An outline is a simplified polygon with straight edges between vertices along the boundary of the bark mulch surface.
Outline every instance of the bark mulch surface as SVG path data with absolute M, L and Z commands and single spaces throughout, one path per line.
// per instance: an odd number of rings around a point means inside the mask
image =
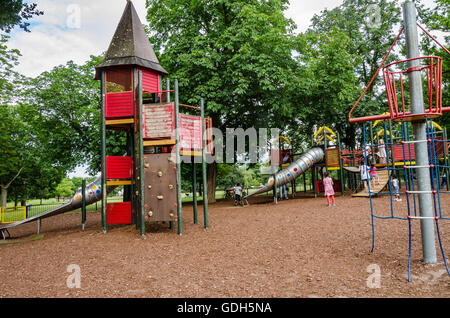
M 423 264 L 419 220 L 412 221 L 412 282 L 408 283 L 408 221 L 375 219 L 375 250 L 371 252 L 372 242 L 370 208 L 368 198 L 336 197 L 337 207 L 328 207 L 324 197 L 313 198 L 310 194 L 302 194 L 274 205 L 269 197 L 251 198 L 249 207 L 236 207 L 228 200 L 209 205 L 209 230 L 203 229 L 202 204 L 199 205 L 199 224 L 193 224 L 191 205 L 183 205 L 183 235 L 178 237 L 176 229 L 170 230 L 168 224 L 152 224 L 147 227 L 148 234 L 142 238 L 134 226 L 110 226 L 106 235 L 101 231 L 101 219 L 99 211 L 88 213 L 86 230 L 81 230 L 79 213 L 68 213 L 42 220 L 42 234 L 36 235 L 36 222 L 10 229 L 12 239 L 0 243 L 0 297 L 203 297 L 450 297 L 450 278 L 447 274 L 436 237 L 437 264 Z M 389 196 L 373 198 L 374 211 L 380 216 L 391 216 Z M 67 267 L 72 264 L 78 265 L 81 272 L 81 288 L 67 288 L 67 281 L 72 281 Z M 445 251 L 450 256 L 450 220 L 440 220 L 439 225 Z M 392 212 L 397 216 L 405 216 L 407 212 L 405 197 L 402 202 L 395 202 Z M 441 194 L 441 205 L 445 216 L 449 217 L 450 195 Z M 380 274 L 379 280 L 375 277 L 377 268 Z M 372 288 L 378 281 L 380 288 Z

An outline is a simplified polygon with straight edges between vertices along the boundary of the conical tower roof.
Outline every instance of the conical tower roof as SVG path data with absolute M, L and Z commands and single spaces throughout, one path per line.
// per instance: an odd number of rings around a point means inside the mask
M 151 45 L 132 2 L 128 1 L 105 56 L 104 60 L 97 65 L 95 78 L 100 80 L 101 69 L 113 66 L 128 65 L 138 65 L 155 71 L 162 74 L 168 74 L 166 70 L 161 66 Z

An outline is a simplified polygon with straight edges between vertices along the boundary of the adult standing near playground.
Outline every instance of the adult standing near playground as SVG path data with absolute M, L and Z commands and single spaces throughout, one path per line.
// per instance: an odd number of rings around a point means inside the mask
M 368 170 L 368 168 L 366 164 L 365 163 L 364 159 L 363 159 L 360 164 L 359 168 L 361 179 L 363 183 L 365 182 L 368 188 L 369 184 L 368 177 L 369 177 Z
M 380 147 L 379 145 L 378 152 L 380 159 L 380 163 L 385 164 L 386 164 L 387 160 L 386 148 L 385 147 L 384 140 L 381 138 L 379 141 Z
M 442 176 L 442 182 L 440 186 L 442 188 L 446 186 L 447 186 L 447 177 L 445 171 Z
M 288 193 L 287 195 L 288 189 L 288 185 L 286 184 L 279 186 L 280 200 L 284 199 L 283 198 L 283 194 L 284 192 L 284 197 L 287 201 L 288 199 Z
M 234 187 L 235 199 L 235 205 L 240 204 L 241 200 L 242 188 L 240 184 L 241 183 L 236 183 L 238 184 Z

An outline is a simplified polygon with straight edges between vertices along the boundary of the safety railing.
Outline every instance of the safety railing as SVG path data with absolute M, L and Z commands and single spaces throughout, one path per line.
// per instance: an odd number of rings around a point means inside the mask
M 26 219 L 26 207 L 0 207 L 0 223 L 11 223 L 19 221 Z

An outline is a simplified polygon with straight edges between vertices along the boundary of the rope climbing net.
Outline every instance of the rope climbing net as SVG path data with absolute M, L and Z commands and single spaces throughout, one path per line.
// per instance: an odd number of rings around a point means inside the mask
M 447 178 L 450 167 L 449 162 L 449 142 L 445 133 L 443 138 L 436 138 L 436 133 L 433 128 L 434 124 L 432 120 L 427 118 L 426 122 L 427 138 L 423 140 L 414 139 L 410 133 L 411 123 L 406 121 L 399 122 L 401 137 L 398 141 L 392 138 L 392 128 L 390 142 L 387 134 L 386 119 L 384 123 L 384 143 L 367 142 L 366 133 L 366 123 L 363 123 L 364 163 L 367 167 L 373 159 L 369 154 L 370 149 L 377 149 L 384 148 L 387 155 L 387 163 L 377 170 L 387 170 L 388 176 L 388 181 L 385 192 L 372 192 L 370 181 L 367 185 L 368 187 L 370 206 L 372 234 L 372 252 L 375 246 L 375 232 L 374 219 L 395 219 L 408 221 L 409 240 L 408 265 L 408 281 L 411 281 L 412 239 L 412 223 L 416 220 L 429 219 L 434 222 L 440 249 L 444 264 L 448 274 L 450 274 L 442 242 L 439 221 L 444 220 L 449 220 L 449 206 L 441 206 L 441 194 L 449 194 Z M 422 194 L 428 194 L 432 196 L 434 216 L 421 216 L 417 196 Z M 431 189 L 430 191 L 418 191 L 416 184 L 416 174 L 419 169 L 429 169 Z M 415 164 L 414 143 L 427 143 L 429 163 L 425 165 L 419 165 Z M 381 194 L 389 195 L 390 210 L 387 215 L 376 214 L 373 197 Z M 403 175 L 404 187 L 399 191 L 394 188 L 393 181 L 395 177 Z M 395 198 L 405 196 L 406 205 L 394 205 Z M 402 155 L 402 161 L 395 162 L 394 151 L 400 148 Z M 369 180 L 369 169 L 366 168 L 367 180 Z M 442 184 L 440 178 L 442 176 Z

